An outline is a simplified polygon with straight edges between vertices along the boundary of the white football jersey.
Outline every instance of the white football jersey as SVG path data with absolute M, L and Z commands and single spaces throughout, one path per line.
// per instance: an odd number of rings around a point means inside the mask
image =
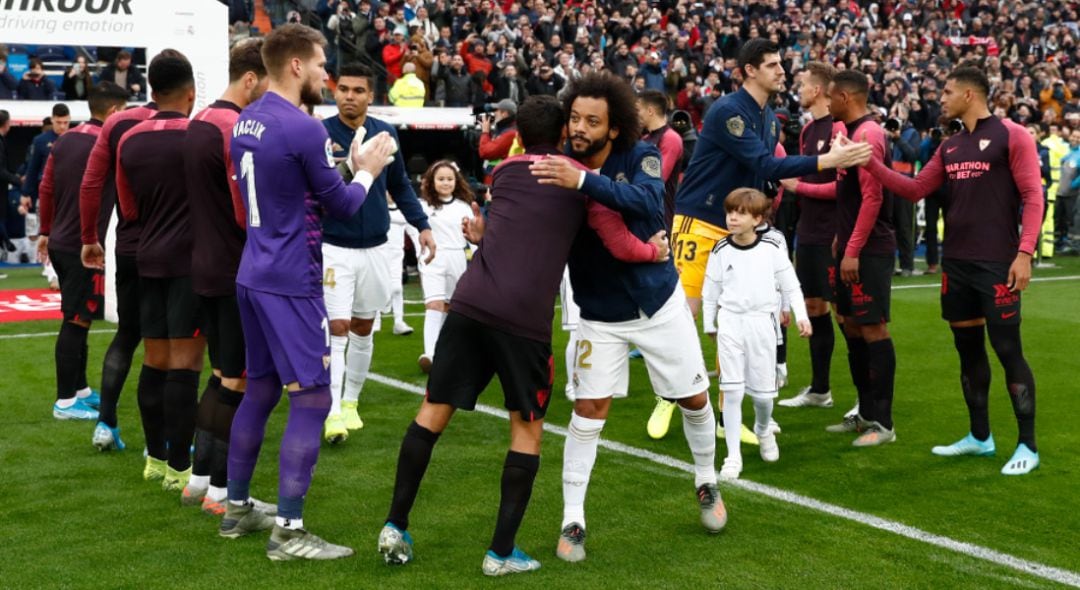
M 438 208 L 434 208 L 421 198 L 421 204 L 430 224 L 437 249 L 437 253 L 441 251 L 464 251 L 468 244 L 462 232 L 462 219 L 467 217 L 472 218 L 472 211 L 470 205 L 458 199 L 453 199 Z
M 770 315 L 777 313 L 777 289 L 782 293 L 785 301 L 791 304 L 797 321 L 806 320 L 807 314 L 799 283 L 793 267 L 787 257 L 784 237 L 778 232 L 758 233 L 755 242 L 748 246 L 741 246 L 733 242 L 730 236 L 717 243 L 708 261 L 702 295 L 704 324 L 706 333 L 715 332 L 718 309 L 733 313 Z

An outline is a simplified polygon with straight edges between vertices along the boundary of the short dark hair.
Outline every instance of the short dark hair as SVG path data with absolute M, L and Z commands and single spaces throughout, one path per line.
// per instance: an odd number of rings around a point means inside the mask
M 604 99 L 608 108 L 608 118 L 609 128 L 619 130 L 618 136 L 612 141 L 614 151 L 626 151 L 632 149 L 640 138 L 642 127 L 636 107 L 636 95 L 627 81 L 607 71 L 593 71 L 571 82 L 563 98 L 564 116 L 569 120 L 573 104 L 578 97 Z
M 35 57 L 28 60 L 28 69 L 43 68 L 43 62 L 38 58 Z
M 8 123 L 11 119 L 10 114 L 7 110 L 0 109 L 0 127 L 2 127 Z
M 646 105 L 655 107 L 661 114 L 666 116 L 668 112 L 668 100 L 666 94 L 660 91 L 653 89 L 647 89 L 638 94 L 638 100 Z
M 126 50 L 121 50 L 116 54 L 115 61 L 117 62 L 123 59 L 132 59 L 132 54 Z
M 340 66 L 339 70 L 338 79 L 345 77 L 357 77 L 366 79 L 368 83 L 369 89 L 374 90 L 374 73 L 368 66 L 358 63 L 348 63 Z
M 779 54 L 780 50 L 778 45 L 764 38 L 755 38 L 747 41 L 739 49 L 737 57 L 737 65 L 738 69 L 742 74 L 746 74 L 746 66 L 760 67 L 767 54 Z
M 964 65 L 953 69 L 947 76 L 947 80 L 953 80 L 959 83 L 973 86 L 985 97 L 989 96 L 990 92 L 990 84 L 988 79 L 984 72 L 977 67 Z
M 64 103 L 57 103 L 52 107 L 51 114 L 54 117 L 67 117 L 71 115 L 70 110 L 68 106 Z
M 555 97 L 547 95 L 535 95 L 529 97 L 518 107 L 517 126 L 518 135 L 523 147 L 527 149 L 541 145 L 558 146 L 565 123 L 565 116 L 562 105 Z
M 148 81 L 154 93 L 163 96 L 168 96 L 178 91 L 186 89 L 194 85 L 193 69 L 187 58 L 173 49 L 170 53 L 161 52 L 151 60 L 148 70 Z
M 103 116 L 111 107 L 115 106 L 119 107 L 127 102 L 129 94 L 126 89 L 112 82 L 104 81 L 98 84 L 90 91 L 88 99 L 88 104 L 91 114 L 96 117 Z
M 268 74 L 261 53 L 263 40 L 259 38 L 249 38 L 235 44 L 230 51 L 229 60 L 229 79 L 230 83 L 238 81 L 248 72 L 253 72 L 260 80 Z
M 327 39 L 318 31 L 308 26 L 297 23 L 289 23 L 273 29 L 265 39 L 262 49 L 262 55 L 264 64 L 271 76 L 280 75 L 288 62 L 294 58 L 308 59 L 315 54 L 315 46 L 326 47 Z
M 869 81 L 867 76 L 859 70 L 845 70 L 837 72 L 832 81 L 833 86 L 837 88 L 842 88 L 850 93 L 864 96 L 868 96 L 869 92 Z

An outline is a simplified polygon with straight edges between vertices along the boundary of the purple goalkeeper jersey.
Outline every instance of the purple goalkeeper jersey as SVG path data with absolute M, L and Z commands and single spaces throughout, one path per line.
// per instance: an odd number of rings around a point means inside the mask
M 247 236 L 237 276 L 237 283 L 251 289 L 287 296 L 304 297 L 322 297 L 322 219 L 324 212 L 339 218 L 346 218 L 356 213 L 367 196 L 365 189 L 356 183 L 346 186 L 335 167 L 331 140 L 322 124 L 276 93 L 269 92 L 243 110 L 233 129 L 230 152 L 236 176 L 247 210 Z

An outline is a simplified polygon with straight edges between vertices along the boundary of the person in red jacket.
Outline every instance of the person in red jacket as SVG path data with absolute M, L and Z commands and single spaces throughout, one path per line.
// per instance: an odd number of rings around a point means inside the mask
M 385 45 L 382 50 L 382 56 L 383 62 L 387 70 L 387 83 L 392 86 L 395 81 L 402 76 L 402 70 L 403 62 L 408 50 L 408 42 L 405 27 L 401 26 L 394 29 L 391 42 Z
M 470 75 L 478 71 L 483 72 L 484 78 L 483 86 L 484 92 L 490 94 L 494 91 L 491 83 L 487 80 L 493 67 L 491 60 L 486 56 L 484 41 L 474 33 L 468 36 L 460 45 L 459 52 L 465 62 L 467 71 Z

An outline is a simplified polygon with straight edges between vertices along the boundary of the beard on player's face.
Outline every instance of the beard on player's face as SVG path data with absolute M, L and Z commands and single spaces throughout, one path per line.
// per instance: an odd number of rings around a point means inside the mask
M 318 105 L 323 103 L 320 81 L 311 77 L 310 79 L 306 80 L 301 89 L 301 103 L 308 105 Z
M 596 140 L 591 140 L 583 135 L 579 134 L 572 135 L 570 143 L 571 154 L 575 159 L 580 160 L 591 157 L 604 149 L 610 140 L 606 133 Z M 579 144 L 583 142 L 587 142 L 586 148 L 578 149 L 575 144 Z

